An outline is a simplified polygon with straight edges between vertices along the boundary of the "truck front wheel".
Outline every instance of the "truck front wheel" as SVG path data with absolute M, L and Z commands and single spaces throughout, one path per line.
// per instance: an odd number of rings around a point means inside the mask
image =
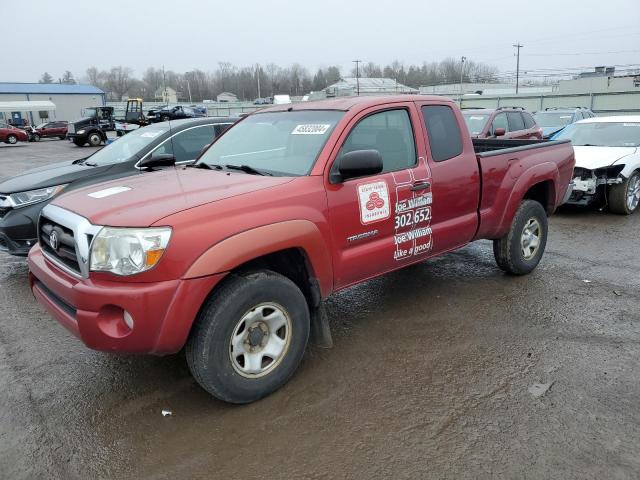
M 546 213 L 543 207 L 539 202 L 531 200 L 524 200 L 517 210 L 508 233 L 501 238 L 493 241 L 494 256 L 498 265 L 503 271 L 515 275 L 522 275 L 527 274 L 534 270 L 540 261 L 546 247 L 548 228 L 548 221 Z
M 303 356 L 309 336 L 310 320 L 308 305 L 302 292 L 290 279 L 271 271 L 261 270 L 240 275 L 231 274 L 223 286 L 212 294 L 203 307 L 192 329 L 186 348 L 186 355 L 189 367 L 194 377 L 203 388 L 216 397 L 227 402 L 241 404 L 250 403 L 270 394 L 286 383 L 296 370 Z
M 94 133 L 89 134 L 88 139 L 89 145 L 93 147 L 96 147 L 100 145 L 102 141 L 102 138 L 100 134 L 96 132 L 92 132 Z

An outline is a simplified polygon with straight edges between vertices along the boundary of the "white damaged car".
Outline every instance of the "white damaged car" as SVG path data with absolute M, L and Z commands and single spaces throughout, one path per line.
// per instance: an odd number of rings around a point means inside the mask
M 626 116 L 597 117 L 580 121 L 568 126 L 553 138 L 554 140 L 571 139 L 574 148 L 576 161 L 571 195 L 567 203 L 584 206 L 596 203 L 603 205 L 608 204 L 610 210 L 615 213 L 628 215 L 636 210 L 640 202 L 640 116 Z

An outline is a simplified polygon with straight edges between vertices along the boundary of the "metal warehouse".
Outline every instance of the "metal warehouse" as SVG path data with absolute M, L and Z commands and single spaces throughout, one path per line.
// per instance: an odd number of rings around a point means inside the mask
M 0 82 L 0 103 L 16 102 L 16 110 L 0 112 L 0 121 L 6 121 L 11 119 L 11 123 L 18 125 L 24 124 L 25 120 L 34 125 L 50 120 L 72 120 L 81 117 L 82 109 L 87 107 L 104 105 L 106 100 L 104 91 L 92 85 L 51 84 L 31 83 L 8 83 Z M 55 107 L 48 110 L 39 110 L 36 103 L 30 109 L 28 102 L 37 102 L 50 101 Z

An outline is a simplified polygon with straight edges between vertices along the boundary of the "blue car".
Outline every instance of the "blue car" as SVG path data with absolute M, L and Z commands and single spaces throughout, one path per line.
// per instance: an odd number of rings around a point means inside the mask
M 549 107 L 544 110 L 538 111 L 533 114 L 537 124 L 543 129 L 543 139 L 549 139 L 568 125 L 584 119 L 595 117 L 595 115 L 591 110 L 584 107 Z

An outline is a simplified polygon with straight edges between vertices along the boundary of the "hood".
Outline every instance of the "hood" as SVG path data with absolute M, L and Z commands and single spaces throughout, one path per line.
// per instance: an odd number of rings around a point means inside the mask
M 95 173 L 94 168 L 83 164 L 73 163 L 73 161 L 67 161 L 48 165 L 27 171 L 21 174 L 3 181 L 0 185 L 0 193 L 6 194 L 37 189 L 57 185 L 66 184 L 81 178 L 87 177 Z
M 592 170 L 613 165 L 623 158 L 636 152 L 636 147 L 614 147 L 592 146 L 574 146 L 576 165 L 574 166 Z
M 556 133 L 565 128 L 565 126 L 551 126 L 547 127 L 541 127 L 543 135 L 544 137 L 550 136 Z
M 149 226 L 167 216 L 208 203 L 284 184 L 291 181 L 292 177 L 273 177 L 252 175 L 240 173 L 182 167 L 137 175 L 76 190 L 61 195 L 54 200 L 53 204 L 72 211 L 90 220 L 93 224 L 115 226 Z

